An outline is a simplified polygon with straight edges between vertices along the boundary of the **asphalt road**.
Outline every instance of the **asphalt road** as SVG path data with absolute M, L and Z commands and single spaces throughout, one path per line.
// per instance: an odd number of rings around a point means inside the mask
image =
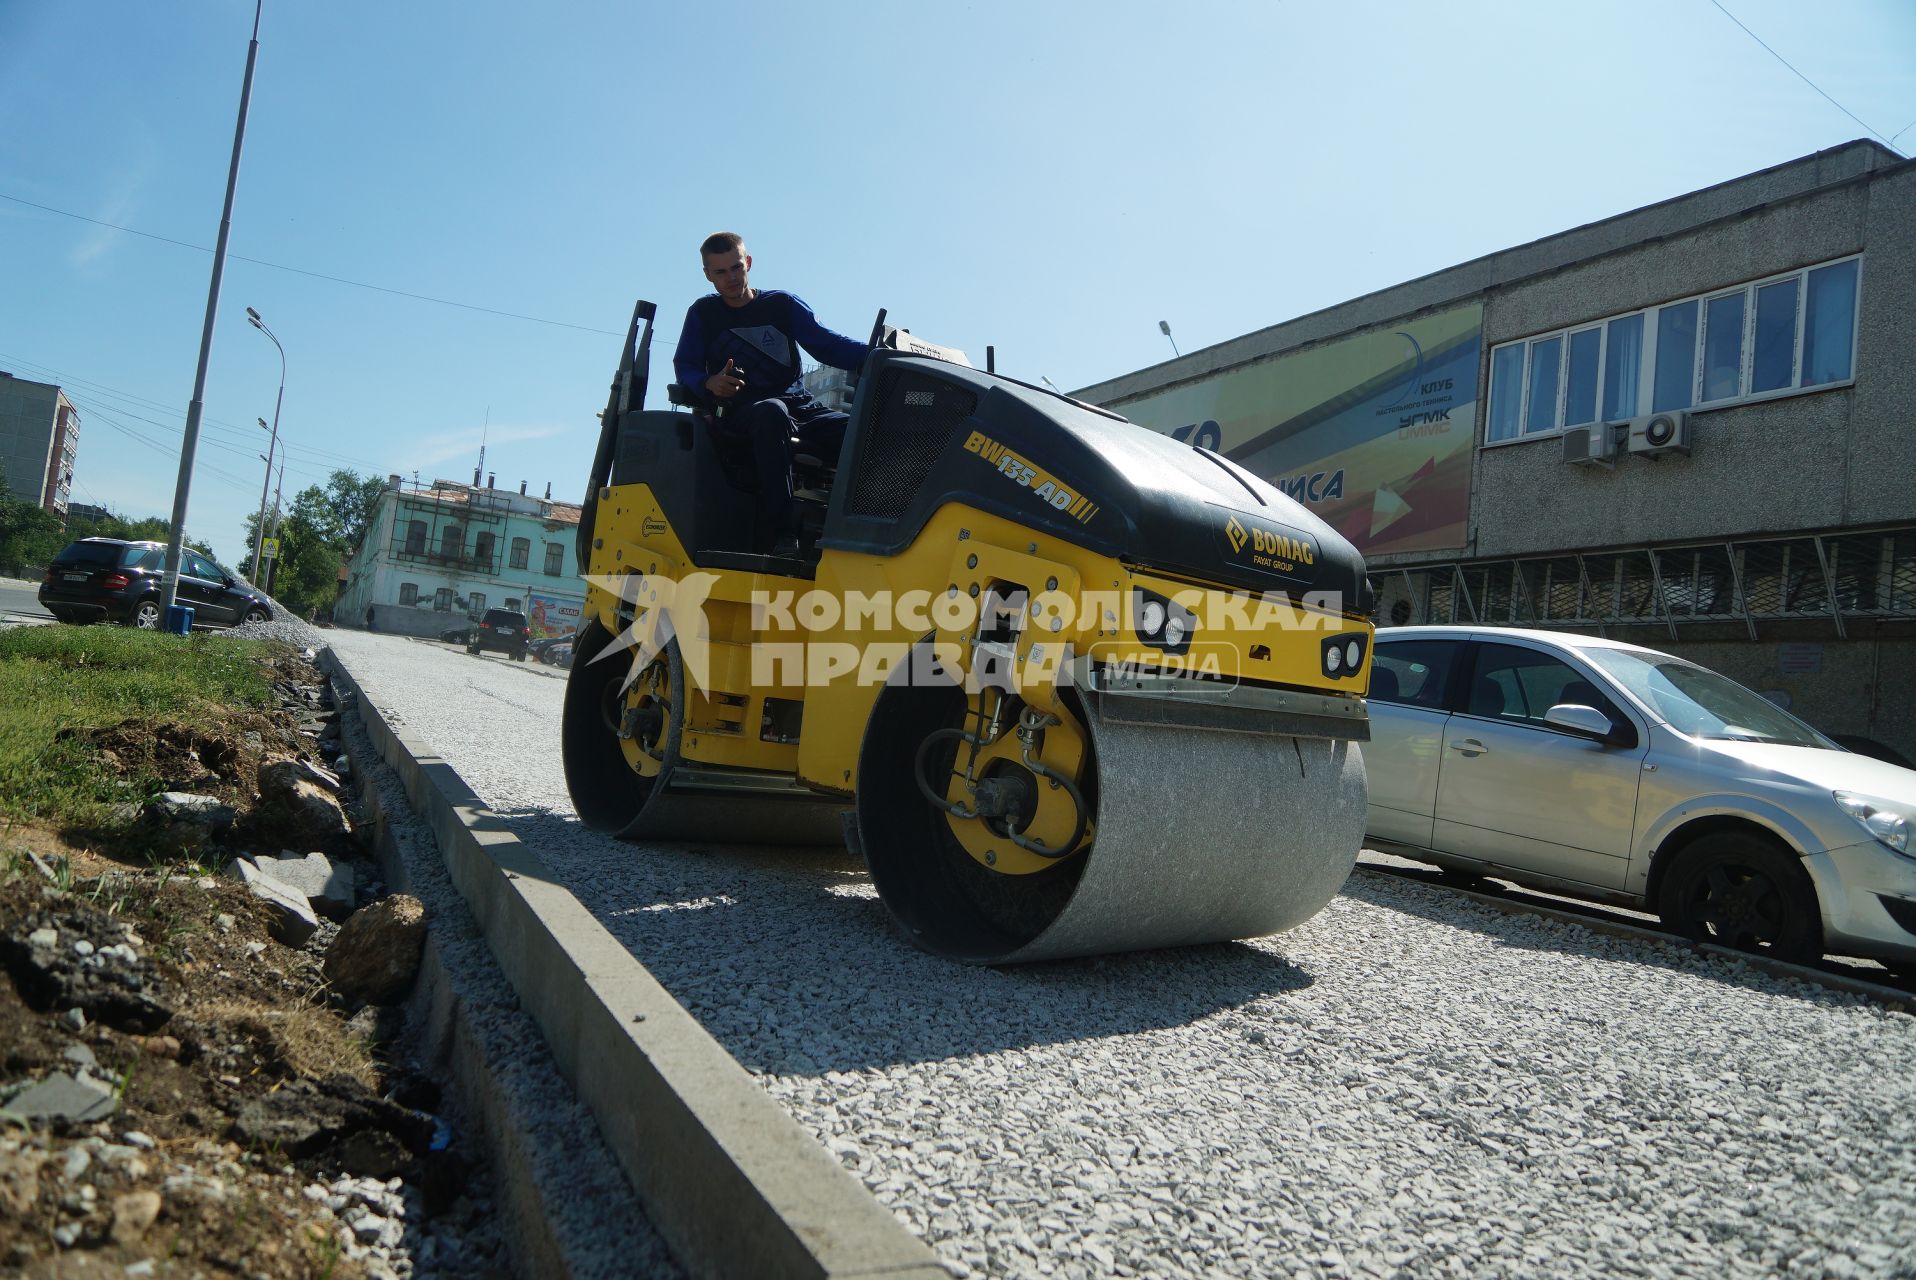
M 1431 884 L 1355 877 L 1319 916 L 1287 934 L 1237 943 L 1001 969 L 959 967 L 917 952 L 890 923 L 859 863 L 844 852 L 621 844 L 581 829 L 570 811 L 557 747 L 562 682 L 533 667 L 390 637 L 336 630 L 327 638 L 371 696 L 435 748 L 757 1080 L 959 1276 L 1910 1276 L 1916 1268 L 1916 1020 L 1878 1004 L 1660 942 L 1613 938 L 1570 923 L 1496 911 Z
M 38 583 L 0 577 L 0 626 L 15 625 L 29 621 L 48 621 L 52 617 L 40 605 L 37 598 Z

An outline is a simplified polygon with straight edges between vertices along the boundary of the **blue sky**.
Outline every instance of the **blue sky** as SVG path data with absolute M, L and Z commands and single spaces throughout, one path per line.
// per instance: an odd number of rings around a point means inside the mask
M 1019 376 L 1074 388 L 1169 358 L 1162 318 L 1185 353 L 1393 283 L 1869 134 L 1705 0 L 1618 0 L 1608 3 L 998 3 L 675 4 L 477 0 L 267 0 L 230 253 L 222 294 L 187 529 L 230 561 L 242 555 L 242 518 L 257 505 L 280 359 L 243 313 L 257 307 L 286 348 L 287 493 L 339 467 L 470 480 L 482 437 L 498 484 L 578 500 L 623 328 L 637 296 L 659 303 L 655 396 L 686 304 L 702 291 L 695 245 L 716 228 L 745 233 L 758 285 L 797 291 L 831 327 L 863 337 L 881 305 L 896 322 Z M 0 369 L 67 386 L 84 415 L 74 496 L 138 516 L 169 513 L 204 311 L 211 254 L 33 209 L 23 200 L 208 249 L 214 245 L 253 10 L 252 0 L 0 0 L 0 334 Z M 1905 0 L 1722 0 L 1727 9 L 1844 107 L 1908 153 L 1916 134 L 1916 6 Z M 319 274 L 561 323 L 536 323 L 318 279 Z

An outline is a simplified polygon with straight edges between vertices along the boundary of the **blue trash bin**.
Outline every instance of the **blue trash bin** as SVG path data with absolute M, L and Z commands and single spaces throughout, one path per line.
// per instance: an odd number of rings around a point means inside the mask
M 183 636 L 189 635 L 191 631 L 195 612 L 192 606 L 175 604 L 167 608 L 162 629 L 168 633 Z

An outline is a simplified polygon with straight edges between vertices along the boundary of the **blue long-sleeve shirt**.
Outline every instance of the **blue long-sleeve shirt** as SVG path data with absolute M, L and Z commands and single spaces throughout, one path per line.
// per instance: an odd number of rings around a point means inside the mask
M 758 399 L 776 395 L 802 395 L 800 348 L 823 364 L 854 371 L 861 367 L 869 346 L 823 327 L 806 304 L 795 295 L 780 290 L 761 290 L 743 307 L 730 307 L 715 293 L 696 300 L 688 310 L 673 361 L 678 383 L 702 395 L 707 378 L 723 369 L 729 359 L 745 384 L 741 398 Z

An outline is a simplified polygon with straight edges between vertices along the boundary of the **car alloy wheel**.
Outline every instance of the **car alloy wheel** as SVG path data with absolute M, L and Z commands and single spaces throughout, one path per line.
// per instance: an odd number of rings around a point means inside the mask
M 244 623 L 262 623 L 269 620 L 269 614 L 263 609 L 256 606 L 247 610 L 242 618 Z
M 129 616 L 128 625 L 138 629 L 159 629 L 162 618 L 162 611 L 157 599 L 147 598 L 136 603 Z
M 1791 960 L 1814 958 L 1822 953 L 1820 918 L 1814 887 L 1798 858 L 1769 838 L 1738 832 L 1718 832 L 1701 837 L 1682 849 L 1663 879 L 1658 896 L 1658 912 L 1666 927 L 1686 937 Z

